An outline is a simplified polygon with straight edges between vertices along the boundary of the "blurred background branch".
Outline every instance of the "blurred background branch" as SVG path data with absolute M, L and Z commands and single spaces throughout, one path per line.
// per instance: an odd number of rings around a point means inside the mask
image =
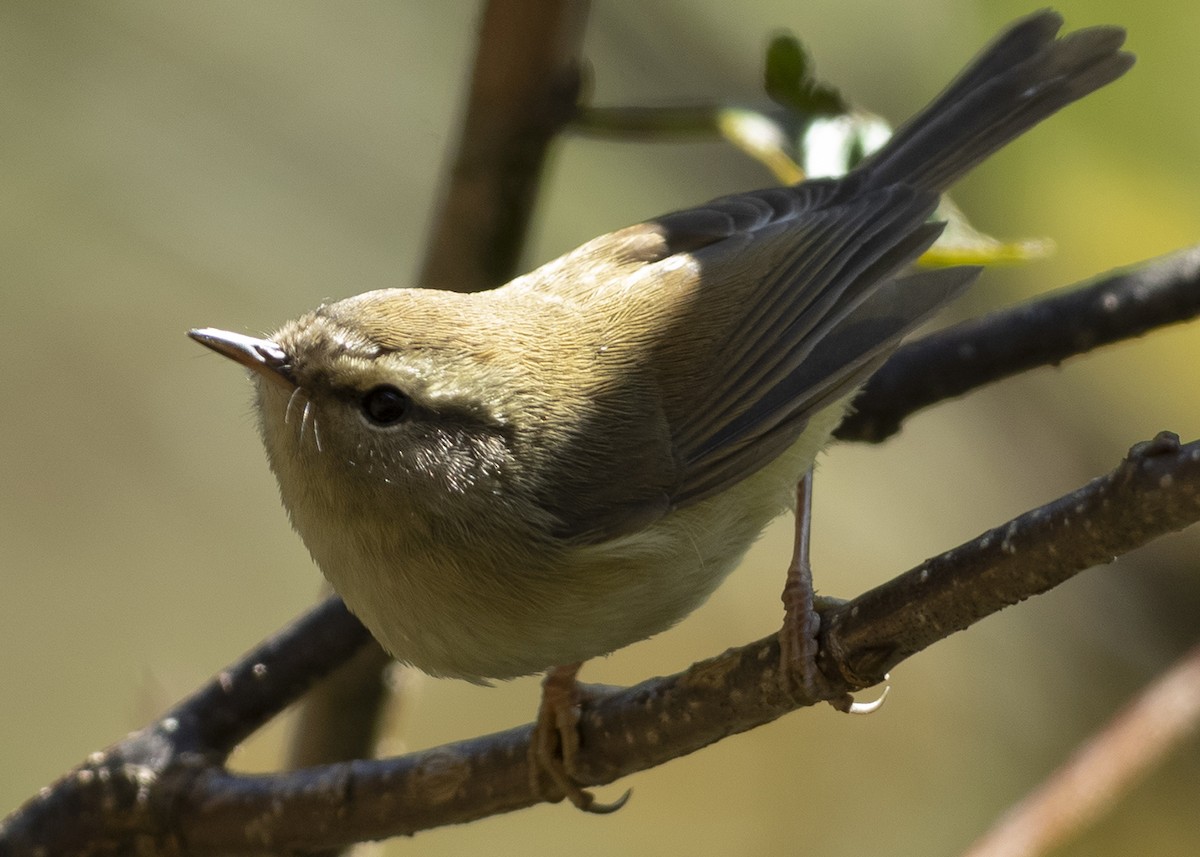
M 1080 749 L 1042 785 L 1017 804 L 965 853 L 964 857 L 1039 857 L 1062 845 L 1107 811 L 1156 765 L 1200 728 L 1200 645 L 1189 652 L 1134 699 Z
M 422 287 L 471 292 L 499 286 L 516 276 L 549 145 L 576 111 L 581 83 L 581 54 L 589 4 L 586 0 L 556 0 L 537 4 L 490 2 L 484 6 L 463 127 L 419 281 Z
M 457 151 L 448 170 L 438 216 L 434 221 L 418 286 L 468 292 L 495 287 L 516 276 L 551 141 L 574 112 L 579 96 L 581 53 L 589 3 L 584 0 L 557 0 L 538 4 L 491 2 L 484 5 Z M 384 674 L 387 669 L 403 670 L 372 640 L 334 675 L 314 689 L 304 703 L 295 726 L 288 768 L 295 769 L 373 756 L 387 706 L 398 707 L 402 702 Z

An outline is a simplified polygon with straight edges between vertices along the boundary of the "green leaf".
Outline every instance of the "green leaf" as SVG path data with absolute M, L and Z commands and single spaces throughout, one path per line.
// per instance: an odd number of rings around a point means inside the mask
M 799 40 L 788 32 L 774 37 L 768 45 L 764 73 L 764 84 L 767 95 L 774 101 L 784 107 L 806 116 L 823 115 L 840 115 L 849 111 L 848 105 L 836 89 L 819 81 L 811 71 L 811 60 Z

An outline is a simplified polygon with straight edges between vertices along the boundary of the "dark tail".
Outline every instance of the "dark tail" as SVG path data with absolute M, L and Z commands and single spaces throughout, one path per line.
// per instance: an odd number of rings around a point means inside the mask
M 1060 14 L 1045 9 L 1020 20 L 994 40 L 930 105 L 899 129 L 886 145 L 854 170 L 865 188 L 880 188 L 899 183 L 940 192 L 1002 146 L 1063 107 L 1120 77 L 1134 62 L 1134 56 L 1120 50 L 1126 36 L 1123 28 L 1100 26 L 1076 31 L 1060 39 L 1055 38 L 1063 22 Z

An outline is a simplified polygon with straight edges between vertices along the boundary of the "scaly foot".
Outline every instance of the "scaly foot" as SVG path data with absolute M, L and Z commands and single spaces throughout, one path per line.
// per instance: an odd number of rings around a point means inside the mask
M 537 718 L 530 743 L 530 774 L 531 788 L 535 794 L 546 795 L 542 779 L 543 774 L 579 809 L 590 813 L 605 814 L 619 810 L 629 799 L 632 791 L 626 791 L 617 801 L 610 803 L 597 803 L 594 795 L 580 786 L 571 773 L 575 767 L 580 745 L 578 728 L 582 706 L 586 701 L 586 692 L 576 679 L 582 663 L 551 668 L 543 680 L 543 690 Z

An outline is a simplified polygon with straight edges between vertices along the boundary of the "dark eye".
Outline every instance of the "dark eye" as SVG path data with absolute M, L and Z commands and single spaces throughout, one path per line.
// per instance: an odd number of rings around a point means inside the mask
M 373 388 L 363 395 L 361 402 L 361 409 L 367 420 L 376 426 L 389 426 L 397 424 L 406 418 L 410 409 L 410 399 L 403 393 L 391 385 L 382 385 Z

